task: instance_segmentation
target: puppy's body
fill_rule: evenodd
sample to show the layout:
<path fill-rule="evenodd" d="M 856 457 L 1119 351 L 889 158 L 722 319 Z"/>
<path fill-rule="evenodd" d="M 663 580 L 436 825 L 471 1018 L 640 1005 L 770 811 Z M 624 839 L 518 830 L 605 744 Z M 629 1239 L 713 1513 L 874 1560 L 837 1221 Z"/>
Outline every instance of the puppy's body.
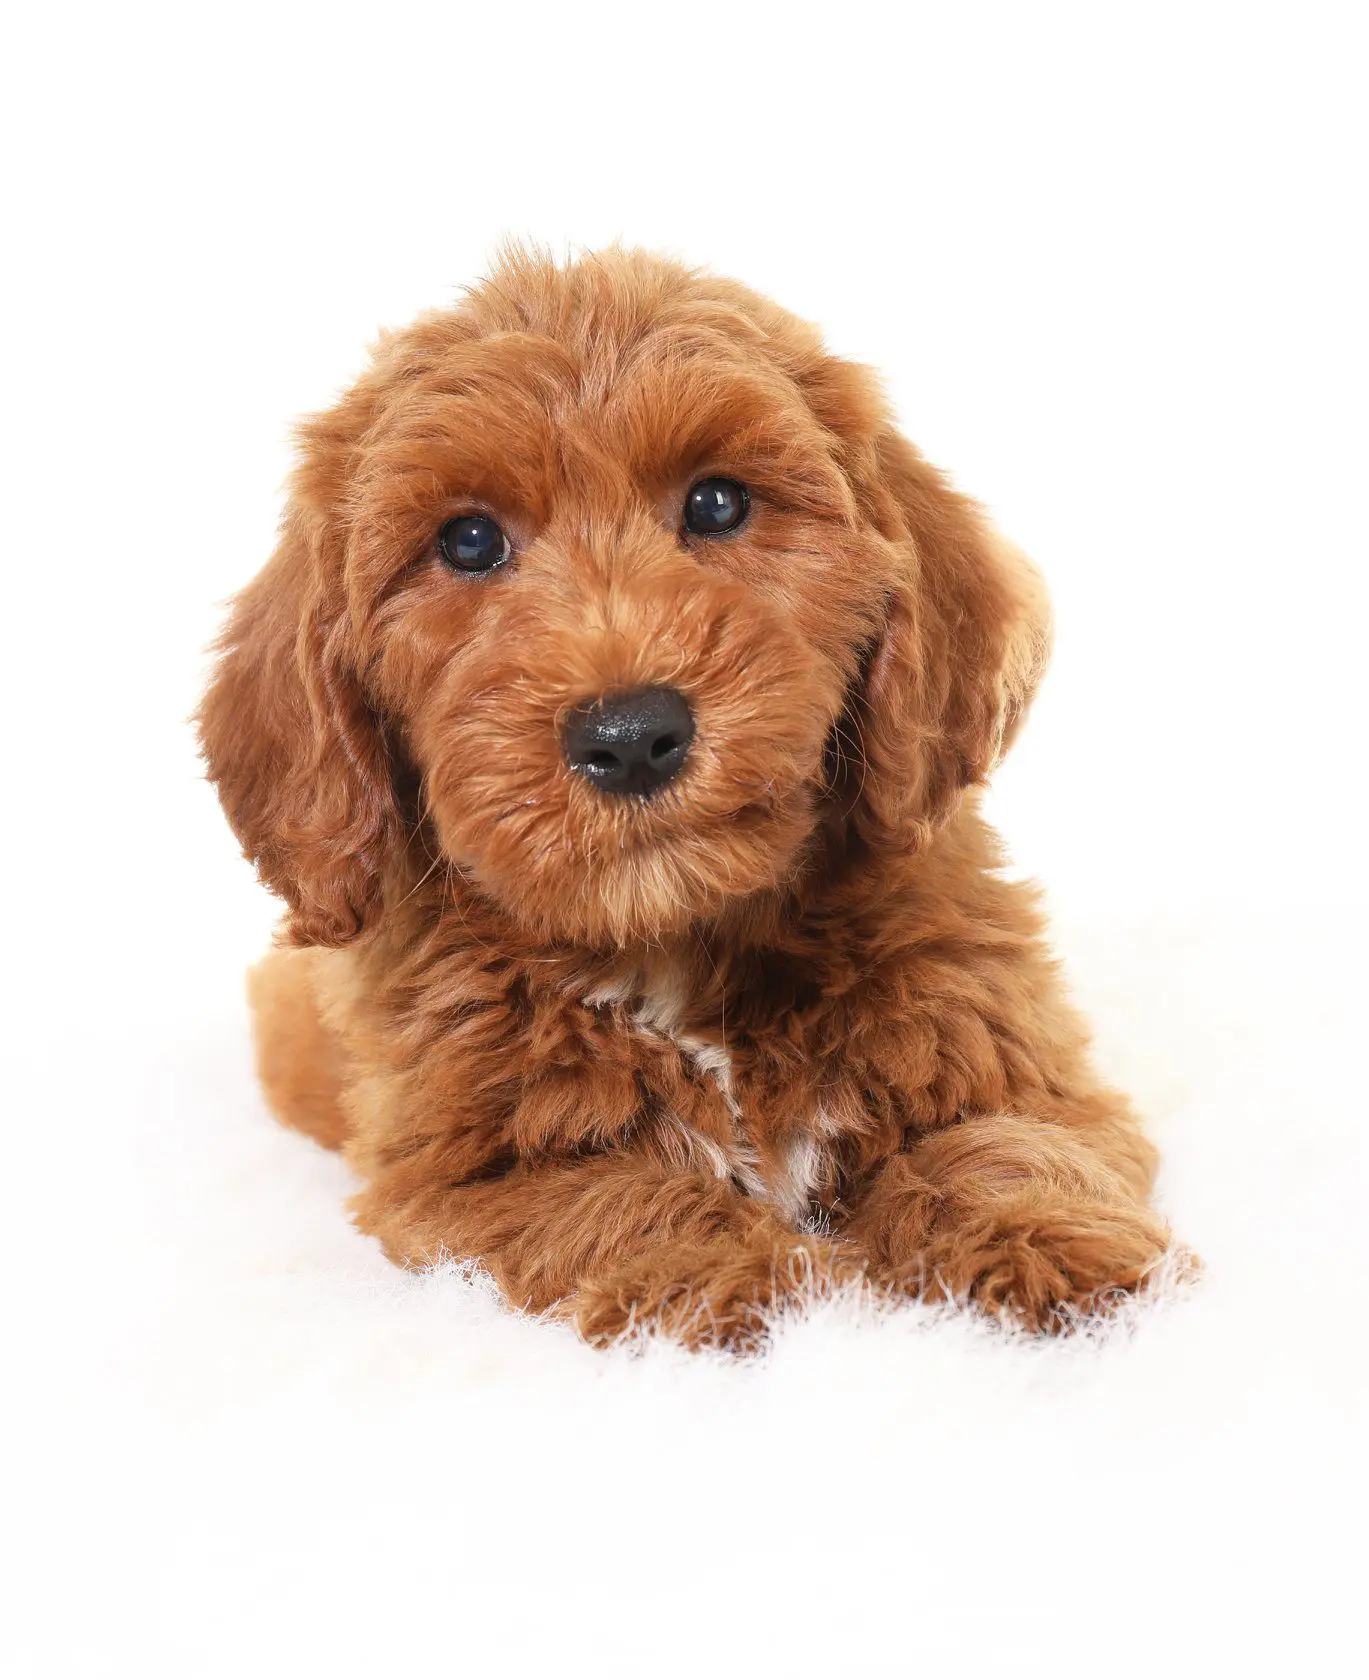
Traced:
<path fill-rule="evenodd" d="M 1043 1328 L 1143 1280 L 1167 1242 L 1146 1201 L 1154 1159 L 1122 1099 L 1098 1086 L 1046 952 L 1029 890 L 1003 880 L 973 792 L 1013 735 L 1045 661 L 1047 610 L 1036 573 L 892 431 L 868 375 L 825 354 L 812 331 L 743 289 L 631 254 L 613 253 L 564 271 L 518 259 L 464 305 L 391 340 L 341 407 L 312 425 L 281 552 L 240 601 L 202 720 L 208 762 L 246 849 L 291 907 L 285 941 L 254 977 L 261 1077 L 281 1117 L 346 1153 L 364 1181 L 355 1214 L 397 1260 L 479 1258 L 518 1305 L 565 1308 L 595 1340 L 650 1321 L 690 1339 L 746 1340 L 767 1307 L 819 1277 L 964 1296 Z M 684 697 L 690 738 L 667 736 L 672 778 L 647 797 L 613 798 L 569 746 L 570 717 L 638 693 Z M 677 511 L 699 485 L 745 485 L 745 519 L 701 541 Z M 511 534 L 479 578 L 442 563 L 452 518 Z"/>

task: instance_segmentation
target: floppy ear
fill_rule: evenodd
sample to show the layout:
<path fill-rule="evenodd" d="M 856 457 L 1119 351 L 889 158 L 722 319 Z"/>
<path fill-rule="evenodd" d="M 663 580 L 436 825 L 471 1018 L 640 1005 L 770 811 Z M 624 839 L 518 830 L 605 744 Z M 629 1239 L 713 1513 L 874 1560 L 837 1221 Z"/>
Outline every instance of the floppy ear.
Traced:
<path fill-rule="evenodd" d="M 342 605 L 341 556 L 332 552 L 324 520 L 296 500 L 272 560 L 238 598 L 217 647 L 218 662 L 197 719 L 206 765 L 235 833 L 262 880 L 289 905 L 288 936 L 297 944 L 340 945 L 355 937 L 380 898 L 383 870 L 403 836 L 386 742 L 362 692 L 350 628 Z"/>
<path fill-rule="evenodd" d="M 985 781 L 1012 742 L 1045 668 L 1052 638 L 1049 602 L 1040 575 L 1029 559 L 997 533 L 977 505 L 955 492 L 906 440 L 886 424 L 873 439 L 871 501 L 903 559 L 903 571 L 888 596 L 884 624 L 856 711 L 865 764 L 863 789 L 851 816 L 867 840 L 918 845 L 955 811 L 965 788 Z"/>

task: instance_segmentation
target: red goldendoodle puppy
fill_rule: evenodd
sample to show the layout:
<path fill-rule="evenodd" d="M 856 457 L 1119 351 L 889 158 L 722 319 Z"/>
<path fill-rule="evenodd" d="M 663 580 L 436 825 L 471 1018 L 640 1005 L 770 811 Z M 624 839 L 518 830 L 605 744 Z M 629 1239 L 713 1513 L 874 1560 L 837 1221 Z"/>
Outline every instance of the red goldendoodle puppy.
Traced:
<path fill-rule="evenodd" d="M 614 251 L 564 267 L 516 254 L 461 304 L 382 340 L 369 370 L 330 412 L 307 423 L 279 551 L 236 603 L 200 720 L 208 769 L 247 854 L 288 907 L 282 942 L 253 976 L 261 1079 L 281 1118 L 344 1153 L 363 1181 L 355 1217 L 400 1262 L 477 1258 L 518 1306 L 562 1309 L 594 1341 L 649 1323 L 688 1340 L 744 1343 L 763 1332 L 765 1310 L 825 1279 L 970 1300 L 1033 1327 L 1053 1328 L 1143 1282 L 1169 1240 L 1146 1201 L 1155 1159 L 1125 1100 L 1099 1083 L 1047 950 L 1031 891 L 1005 880 L 974 795 L 1017 732 L 1049 650 L 1049 608 L 1035 569 L 894 430 L 871 373 L 825 353 L 816 331 L 745 288 L 636 253 Z"/>

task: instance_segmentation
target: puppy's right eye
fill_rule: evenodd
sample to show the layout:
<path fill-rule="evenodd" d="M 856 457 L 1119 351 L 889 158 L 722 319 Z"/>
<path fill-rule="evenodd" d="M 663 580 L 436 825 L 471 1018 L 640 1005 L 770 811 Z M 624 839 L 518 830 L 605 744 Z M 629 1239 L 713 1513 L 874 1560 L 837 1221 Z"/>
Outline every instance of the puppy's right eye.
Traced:
<path fill-rule="evenodd" d="M 710 477 L 694 484 L 687 494 L 684 512 L 684 526 L 691 533 L 702 536 L 716 536 L 732 531 L 742 523 L 749 511 L 750 499 L 745 486 L 734 480 L 721 477 Z"/>
<path fill-rule="evenodd" d="M 452 569 L 469 574 L 486 573 L 508 560 L 511 553 L 510 545 L 501 527 L 492 519 L 483 515 L 465 515 L 449 521 L 442 526 L 437 539 L 437 547 L 443 561 Z"/>

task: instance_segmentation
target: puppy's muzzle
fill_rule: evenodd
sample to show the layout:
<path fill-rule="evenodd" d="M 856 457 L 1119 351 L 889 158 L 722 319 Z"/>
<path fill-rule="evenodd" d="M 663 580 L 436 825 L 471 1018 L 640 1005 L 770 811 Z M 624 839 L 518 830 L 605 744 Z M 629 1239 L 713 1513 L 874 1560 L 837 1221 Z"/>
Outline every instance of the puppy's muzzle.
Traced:
<path fill-rule="evenodd" d="M 563 752 L 569 767 L 606 794 L 650 796 L 671 781 L 684 765 L 695 731 L 693 715 L 683 695 L 673 688 L 657 687 L 620 695 L 607 695 L 582 703 L 570 712 L 563 730 Z"/>

